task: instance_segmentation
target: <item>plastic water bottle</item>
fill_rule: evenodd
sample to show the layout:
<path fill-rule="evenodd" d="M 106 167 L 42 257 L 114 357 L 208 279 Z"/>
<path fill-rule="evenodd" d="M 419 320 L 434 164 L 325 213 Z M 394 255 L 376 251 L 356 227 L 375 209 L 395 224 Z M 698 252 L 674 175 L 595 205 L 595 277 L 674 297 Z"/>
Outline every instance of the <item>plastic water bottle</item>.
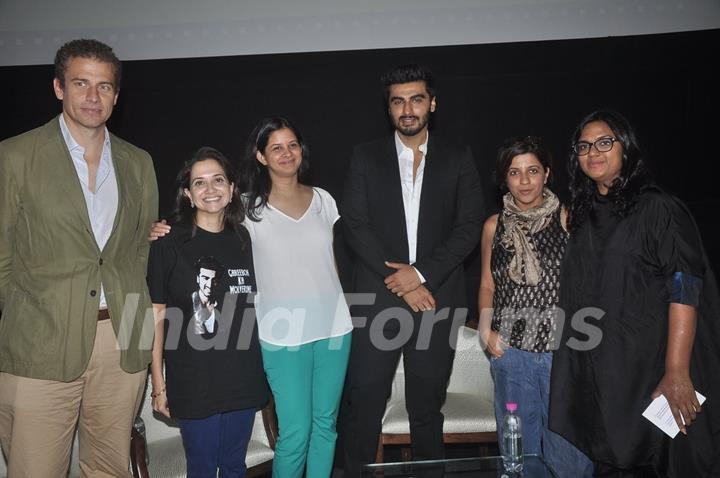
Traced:
<path fill-rule="evenodd" d="M 502 430 L 503 450 L 502 448 L 504 468 L 508 472 L 520 472 L 523 468 L 523 454 L 521 424 L 520 417 L 515 413 L 517 409 L 517 403 L 506 403 L 506 413 L 503 421 Z"/>

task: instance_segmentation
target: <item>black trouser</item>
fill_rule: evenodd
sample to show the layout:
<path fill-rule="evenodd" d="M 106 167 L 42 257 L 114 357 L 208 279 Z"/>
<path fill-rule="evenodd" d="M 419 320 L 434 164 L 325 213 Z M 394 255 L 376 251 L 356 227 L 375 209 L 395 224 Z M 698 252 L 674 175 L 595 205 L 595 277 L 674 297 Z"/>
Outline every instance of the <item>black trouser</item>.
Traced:
<path fill-rule="evenodd" d="M 356 329 L 353 333 L 353 341 L 343 403 L 341 425 L 346 477 L 359 477 L 362 465 L 375 461 L 382 419 L 401 351 L 403 352 L 405 377 L 405 397 L 409 418 L 413 460 L 444 458 L 443 431 L 443 416 L 440 410 L 445 401 L 447 385 L 452 361 L 452 352 L 448 341 L 449 327 L 437 326 L 427 350 L 416 350 L 416 332 L 403 347 L 392 350 L 380 350 L 370 342 L 367 329 Z M 385 331 L 385 335 L 391 337 L 397 332 L 390 329 Z"/>
<path fill-rule="evenodd" d="M 594 471 L 593 476 L 597 478 L 661 478 L 668 475 L 661 474 L 651 465 L 629 469 L 622 469 L 598 462 L 594 462 Z"/>

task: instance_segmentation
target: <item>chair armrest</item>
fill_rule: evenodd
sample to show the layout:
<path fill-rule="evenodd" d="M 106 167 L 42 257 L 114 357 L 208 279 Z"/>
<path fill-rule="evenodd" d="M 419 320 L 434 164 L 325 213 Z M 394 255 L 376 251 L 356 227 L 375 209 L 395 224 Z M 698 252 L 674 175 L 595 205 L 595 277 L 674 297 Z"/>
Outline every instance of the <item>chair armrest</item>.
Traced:
<path fill-rule="evenodd" d="M 144 420 L 138 416 L 135 420 L 131 434 L 130 458 L 131 460 L 131 470 L 134 478 L 149 478 L 149 475 L 147 467 L 148 459 Z"/>

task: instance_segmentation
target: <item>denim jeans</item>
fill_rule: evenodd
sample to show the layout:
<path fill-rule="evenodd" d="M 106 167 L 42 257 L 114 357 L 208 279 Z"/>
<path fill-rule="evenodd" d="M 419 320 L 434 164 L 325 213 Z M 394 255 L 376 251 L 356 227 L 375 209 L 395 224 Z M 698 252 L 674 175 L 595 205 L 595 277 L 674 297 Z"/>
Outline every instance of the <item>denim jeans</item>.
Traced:
<path fill-rule="evenodd" d="M 575 478 L 592 477 L 593 469 L 592 461 L 565 439 L 548 429 L 548 421 L 550 374 L 552 363 L 552 353 L 534 353 L 508 347 L 501 358 L 491 358 L 491 367 L 495 384 L 495 411 L 498 428 L 498 442 L 502 448 L 502 426 L 506 402 L 514 402 L 518 404 L 517 413 L 520 415 L 524 454 L 540 454 L 560 478 Z"/>
<path fill-rule="evenodd" d="M 202 419 L 178 419 L 187 461 L 187 478 L 241 478 L 246 476 L 246 469 L 245 458 L 255 418 L 256 410 L 252 408 L 221 413 Z"/>

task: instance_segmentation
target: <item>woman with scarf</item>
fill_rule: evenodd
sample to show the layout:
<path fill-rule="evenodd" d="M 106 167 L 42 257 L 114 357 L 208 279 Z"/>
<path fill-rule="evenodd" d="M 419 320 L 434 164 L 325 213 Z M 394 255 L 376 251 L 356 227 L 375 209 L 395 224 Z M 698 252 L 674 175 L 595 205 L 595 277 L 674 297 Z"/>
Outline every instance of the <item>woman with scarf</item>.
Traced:
<path fill-rule="evenodd" d="M 524 453 L 542 455 L 560 477 L 592 477 L 592 462 L 571 444 L 548 428 L 549 393 L 552 350 L 556 348 L 563 322 L 557 306 L 560 268 L 568 237 L 565 227 L 566 214 L 557 197 L 547 186 L 551 179 L 551 155 L 539 137 L 528 136 L 508 139 L 499 150 L 496 163 L 496 181 L 504 192 L 502 212 L 488 218 L 483 228 L 481 244 L 482 266 L 479 302 L 481 334 L 491 357 L 491 366 L 495 384 L 495 409 L 500 444 L 502 431 L 501 427 L 507 401 L 517 403 L 522 425 Z"/>

